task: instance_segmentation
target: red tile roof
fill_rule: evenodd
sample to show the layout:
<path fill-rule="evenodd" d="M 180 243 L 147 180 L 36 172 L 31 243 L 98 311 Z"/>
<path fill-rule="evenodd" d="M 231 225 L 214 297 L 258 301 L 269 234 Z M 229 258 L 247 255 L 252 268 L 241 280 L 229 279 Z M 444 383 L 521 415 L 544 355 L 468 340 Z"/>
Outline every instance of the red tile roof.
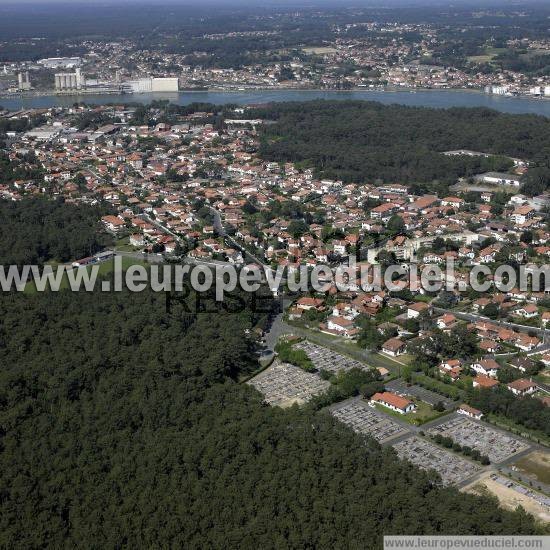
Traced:
<path fill-rule="evenodd" d="M 375 393 L 371 398 L 372 401 L 383 403 L 387 404 L 400 409 L 405 410 L 408 406 L 414 404 L 407 399 L 397 395 L 391 392 L 383 392 L 381 393 Z"/>

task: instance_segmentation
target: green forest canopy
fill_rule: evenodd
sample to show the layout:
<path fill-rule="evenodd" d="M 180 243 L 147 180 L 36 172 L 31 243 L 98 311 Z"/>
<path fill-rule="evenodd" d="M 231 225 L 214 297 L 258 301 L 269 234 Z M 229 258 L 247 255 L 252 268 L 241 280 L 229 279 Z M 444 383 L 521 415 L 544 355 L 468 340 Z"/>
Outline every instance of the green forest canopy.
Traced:
<path fill-rule="evenodd" d="M 257 367 L 253 342 L 245 335 L 264 318 L 245 310 L 239 314 L 217 313 L 182 314 L 177 308 L 166 311 L 164 296 L 150 292 L 66 292 L 33 294 L 7 293 L 0 296 L 0 542 L 1 548 L 70 547 L 300 548 L 379 547 L 382 534 L 534 534 L 538 529 L 525 511 L 502 511 L 494 499 L 459 493 L 456 489 L 440 487 L 435 472 L 423 472 L 397 458 L 394 451 L 356 434 L 329 415 L 295 407 L 287 410 L 266 407 L 259 392 L 236 381 Z M 74 252 L 80 247 L 76 230 L 87 209 L 62 203 L 51 203 L 62 223 L 49 225 L 48 242 L 63 242 Z M 20 219 L 9 212 L 3 217 L 4 231 L 20 229 Z M 46 208 L 28 201 L 29 211 Z M 33 243 L 30 233 L 20 242 Z"/>
<path fill-rule="evenodd" d="M 49 200 L 45 198 L 28 198 L 17 202 L 0 200 L 0 265 L 28 265 L 41 264 L 50 260 L 65 262 L 94 254 L 102 248 L 107 241 L 107 237 L 101 230 L 99 219 L 105 212 L 106 207 L 68 204 L 61 199 Z"/>
<path fill-rule="evenodd" d="M 252 118 L 263 117 L 277 123 L 264 125 L 261 133 L 262 141 L 260 153 L 265 159 L 278 162 L 293 161 L 314 167 L 321 177 L 340 178 L 347 182 L 372 183 L 378 179 L 385 182 L 422 183 L 438 180 L 448 184 L 455 183 L 458 177 L 468 176 L 488 170 L 499 170 L 511 165 L 503 156 L 527 159 L 545 170 L 545 185 L 550 185 L 550 119 L 533 115 L 511 115 L 484 108 L 467 108 L 436 109 L 383 104 L 361 101 L 317 101 L 277 103 L 248 112 Z M 446 157 L 441 152 L 457 149 L 468 149 L 489 153 L 497 157 Z"/>
<path fill-rule="evenodd" d="M 0 379 L 0 546 L 25 548 L 42 546 L 135 547 L 169 546 L 184 547 L 298 548 L 377 547 L 383 533 L 527 534 L 536 532 L 532 519 L 523 512 L 504 512 L 493 499 L 477 497 L 434 485 L 435 476 L 397 459 L 394 451 L 355 434 L 328 415 L 295 408 L 284 410 L 263 405 L 261 396 L 252 388 L 235 382 L 235 374 L 253 369 L 254 359 L 243 331 L 253 322 L 244 314 L 199 314 L 189 322 L 165 312 L 163 297 L 149 293 L 59 293 L 4 295 L 1 300 Z"/>

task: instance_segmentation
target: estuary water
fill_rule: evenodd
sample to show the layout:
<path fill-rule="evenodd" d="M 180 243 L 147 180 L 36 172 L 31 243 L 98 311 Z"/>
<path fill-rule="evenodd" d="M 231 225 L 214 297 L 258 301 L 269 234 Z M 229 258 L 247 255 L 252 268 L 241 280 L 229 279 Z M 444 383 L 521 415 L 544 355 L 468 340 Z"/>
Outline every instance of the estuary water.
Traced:
<path fill-rule="evenodd" d="M 369 100 L 387 104 L 398 104 L 412 106 L 421 106 L 437 108 L 464 107 L 487 107 L 503 112 L 516 114 L 527 113 L 542 115 L 550 117 L 550 99 L 523 97 L 508 97 L 485 94 L 481 92 L 465 90 L 426 90 L 410 91 L 368 90 L 346 91 L 300 90 L 247 90 L 243 91 L 182 91 L 175 93 L 121 94 L 102 95 L 88 94 L 64 96 L 50 95 L 27 97 L 0 98 L 0 105 L 11 110 L 26 108 L 40 108 L 56 106 L 70 106 L 76 102 L 85 102 L 89 104 L 124 103 L 149 103 L 153 100 L 163 99 L 182 105 L 197 102 L 207 102 L 215 104 L 224 104 L 231 103 L 244 105 L 264 103 L 276 101 L 305 101 L 314 99 L 361 100 Z"/>

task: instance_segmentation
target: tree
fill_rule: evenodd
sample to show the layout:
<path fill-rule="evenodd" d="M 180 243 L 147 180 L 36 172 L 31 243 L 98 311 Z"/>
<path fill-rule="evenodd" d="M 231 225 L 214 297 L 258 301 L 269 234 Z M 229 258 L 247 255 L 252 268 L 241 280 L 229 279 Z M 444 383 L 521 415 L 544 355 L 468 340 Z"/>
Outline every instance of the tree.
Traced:
<path fill-rule="evenodd" d="M 242 208 L 245 213 L 251 215 L 252 215 L 258 212 L 258 210 L 248 199 L 243 206 Z"/>
<path fill-rule="evenodd" d="M 404 232 L 405 228 L 405 224 L 401 216 L 397 215 L 391 216 L 386 225 L 386 230 L 392 237 L 400 234 Z"/>
<path fill-rule="evenodd" d="M 520 236 L 520 241 L 527 244 L 531 244 L 533 241 L 533 232 L 530 230 L 525 230 Z"/>
<path fill-rule="evenodd" d="M 392 252 L 389 252 L 385 250 L 381 250 L 378 254 L 376 260 L 384 267 L 386 267 L 391 265 L 395 265 L 397 261 L 396 255 Z"/>
<path fill-rule="evenodd" d="M 62 199 L 50 200 L 43 198 L 25 198 L 19 202 L 0 201 L 0 258 L 2 265 L 39 265 L 52 260 L 63 263 L 91 255 L 99 251 L 112 241 L 111 237 L 103 231 L 98 221 L 102 216 L 110 212 L 109 206 L 103 205 L 98 206 L 76 205 L 64 202 Z"/>
<path fill-rule="evenodd" d="M 546 137 L 550 134 L 550 122 L 542 117 L 536 120 L 528 115 L 520 116 L 492 112 L 486 109 L 412 109 L 401 106 L 384 106 L 373 103 L 356 101 L 312 101 L 274 104 L 253 110 L 251 116 L 277 121 L 261 128 L 260 154 L 264 159 L 275 162 L 307 162 L 316 168 L 316 177 L 338 179 L 346 182 L 369 183 L 379 179 L 385 182 L 401 182 L 409 184 L 412 194 L 436 193 L 439 197 L 449 195 L 448 187 L 460 178 L 467 178 L 479 173 L 510 168 L 511 162 L 503 156 L 527 158 L 543 169 L 550 164 Z M 468 148 L 492 153 L 491 157 L 443 156 L 439 152 L 454 148 Z M 539 191 L 547 183 L 547 177 L 542 173 L 542 181 L 536 190 L 526 183 L 524 187 L 529 191 Z"/>
<path fill-rule="evenodd" d="M 434 240 L 432 246 L 432 250 L 436 253 L 441 253 L 445 251 L 446 250 L 445 245 L 445 241 L 443 238 L 438 236 Z"/>
<path fill-rule="evenodd" d="M 73 181 L 77 186 L 79 190 L 84 191 L 86 188 L 87 183 L 86 179 L 83 174 L 79 172 L 73 179 Z"/>
<path fill-rule="evenodd" d="M 308 226 L 304 220 L 292 220 L 289 224 L 288 228 L 288 232 L 295 238 L 297 238 L 301 236 L 308 231 Z"/>
<path fill-rule="evenodd" d="M 523 180 L 522 192 L 530 196 L 538 195 L 544 193 L 550 186 L 550 167 L 546 166 L 534 166 L 529 169 Z"/>
<path fill-rule="evenodd" d="M 492 302 L 488 304 L 482 309 L 482 315 L 488 317 L 492 319 L 495 319 L 499 317 L 500 311 L 500 306 L 496 303 Z"/>
<path fill-rule="evenodd" d="M 511 382 L 521 377 L 519 372 L 516 368 L 506 366 L 499 369 L 497 375 L 498 381 L 504 384 Z"/>

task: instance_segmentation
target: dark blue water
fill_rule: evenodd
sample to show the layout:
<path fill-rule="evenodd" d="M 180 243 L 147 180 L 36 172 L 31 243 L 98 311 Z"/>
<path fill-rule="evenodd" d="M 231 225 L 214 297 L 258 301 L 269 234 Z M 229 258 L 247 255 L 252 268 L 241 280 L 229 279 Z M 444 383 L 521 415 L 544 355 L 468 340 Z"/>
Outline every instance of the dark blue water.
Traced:
<path fill-rule="evenodd" d="M 490 95 L 479 92 L 462 90 L 386 91 L 351 91 L 345 92 L 288 90 L 253 90 L 240 92 L 196 92 L 158 93 L 123 95 L 94 95 L 90 94 L 70 96 L 46 96 L 26 98 L 0 98 L 0 105 L 11 110 L 34 107 L 69 106 L 78 101 L 94 104 L 139 102 L 137 103 L 148 103 L 155 99 L 166 99 L 181 105 L 197 102 L 248 104 L 263 103 L 273 101 L 301 101 L 321 98 L 342 100 L 349 99 L 371 100 L 387 104 L 395 103 L 404 105 L 440 108 L 459 107 L 488 107 L 502 112 L 513 113 L 531 113 L 550 117 L 550 99 L 537 99 L 525 97 L 506 97 Z"/>

